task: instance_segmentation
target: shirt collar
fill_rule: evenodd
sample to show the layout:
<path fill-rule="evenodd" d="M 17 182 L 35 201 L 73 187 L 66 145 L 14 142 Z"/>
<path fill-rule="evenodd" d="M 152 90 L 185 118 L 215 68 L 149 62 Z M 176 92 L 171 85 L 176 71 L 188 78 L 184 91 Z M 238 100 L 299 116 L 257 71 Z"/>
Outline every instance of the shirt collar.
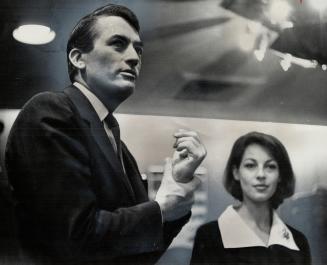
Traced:
<path fill-rule="evenodd" d="M 76 82 L 74 82 L 73 85 L 79 89 L 84 96 L 88 99 L 92 106 L 95 110 L 97 114 L 101 121 L 103 121 L 109 113 L 108 109 L 105 106 L 90 90 L 80 83 Z"/>
<path fill-rule="evenodd" d="M 219 226 L 224 248 L 239 248 L 260 246 L 264 247 L 268 247 L 272 245 L 281 245 L 285 247 L 290 249 L 300 251 L 294 240 L 292 233 L 279 217 L 275 211 L 273 213 L 273 220 L 271 229 L 269 239 L 268 245 L 266 245 L 242 219 L 233 207 L 234 206 L 229 206 L 222 214 L 218 219 Z M 238 228 L 236 233 L 235 228 Z"/>

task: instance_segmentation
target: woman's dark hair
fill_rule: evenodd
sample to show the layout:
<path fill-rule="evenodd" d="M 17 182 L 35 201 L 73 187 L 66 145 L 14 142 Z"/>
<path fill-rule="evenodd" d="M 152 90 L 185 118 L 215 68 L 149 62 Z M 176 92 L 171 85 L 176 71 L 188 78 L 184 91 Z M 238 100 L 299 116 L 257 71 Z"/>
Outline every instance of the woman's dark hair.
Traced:
<path fill-rule="evenodd" d="M 77 70 L 74 66 L 69 59 L 69 55 L 70 51 L 74 48 L 78 48 L 85 53 L 89 52 L 93 49 L 94 45 L 93 41 L 97 36 L 98 32 L 94 28 L 95 23 L 99 17 L 106 16 L 116 16 L 124 18 L 139 34 L 140 28 L 139 23 L 137 18 L 135 14 L 131 10 L 124 6 L 113 4 L 109 4 L 95 10 L 91 13 L 83 17 L 76 25 L 71 33 L 69 40 L 68 40 L 66 52 L 67 54 L 68 70 L 70 79 L 73 83 Z"/>
<path fill-rule="evenodd" d="M 276 161 L 279 168 L 279 176 L 280 180 L 274 195 L 271 199 L 271 205 L 275 210 L 282 203 L 284 199 L 294 195 L 295 179 L 291 163 L 287 152 L 283 144 L 276 138 L 270 135 L 258 132 L 251 132 L 238 138 L 234 144 L 226 166 L 224 177 L 224 185 L 227 191 L 235 198 L 241 201 L 243 200 L 243 195 L 240 182 L 234 179 L 233 170 L 240 167 L 243 155 L 247 147 L 252 144 L 257 144 L 265 148 Z"/>

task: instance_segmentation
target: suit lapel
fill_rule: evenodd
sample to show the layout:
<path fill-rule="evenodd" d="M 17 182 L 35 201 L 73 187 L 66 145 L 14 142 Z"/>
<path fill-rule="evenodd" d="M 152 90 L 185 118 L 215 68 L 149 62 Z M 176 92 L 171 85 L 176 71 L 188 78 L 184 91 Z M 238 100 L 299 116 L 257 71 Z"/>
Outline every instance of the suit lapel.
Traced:
<path fill-rule="evenodd" d="M 147 182 L 142 180 L 137 164 L 131 153 L 128 150 L 126 146 L 122 141 L 122 153 L 126 172 L 132 185 L 134 189 L 136 200 L 139 204 L 143 202 L 148 201 L 147 184 Z"/>
<path fill-rule="evenodd" d="M 125 186 L 129 193 L 134 199 L 134 193 L 131 185 L 126 175 L 125 174 L 121 164 L 104 129 L 103 125 L 94 109 L 86 97 L 74 86 L 70 86 L 63 91 L 71 100 L 77 109 L 83 119 L 87 121 L 90 126 L 92 136 L 93 136 L 99 148 L 103 153 L 107 160 L 114 170 L 116 174 L 123 182 Z"/>

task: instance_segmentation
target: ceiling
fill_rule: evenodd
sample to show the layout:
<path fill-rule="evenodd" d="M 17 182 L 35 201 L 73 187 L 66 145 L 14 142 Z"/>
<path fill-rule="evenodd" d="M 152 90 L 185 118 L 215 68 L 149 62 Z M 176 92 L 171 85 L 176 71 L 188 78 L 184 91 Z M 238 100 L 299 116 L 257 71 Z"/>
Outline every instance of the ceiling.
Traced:
<path fill-rule="evenodd" d="M 294 65 L 286 72 L 280 66 L 280 59 L 272 50 L 268 50 L 263 60 L 259 62 L 254 56 L 252 50 L 247 51 L 240 49 L 240 44 L 246 45 L 250 34 L 248 26 L 249 19 L 258 19 L 257 14 L 249 5 L 260 0 L 230 0 L 226 1 L 212 0 L 124 0 L 112 2 L 129 6 L 139 16 L 145 47 L 141 75 L 134 94 L 116 110 L 122 113 L 213 118 L 218 119 L 250 120 L 280 122 L 315 124 L 327 125 L 327 73 L 319 67 L 312 69 Z M 70 31 L 78 19 L 90 11 L 109 2 L 100 0 L 2 0 L 0 4 L 0 40 L 1 50 L 0 79 L 2 85 L 0 92 L 0 108 L 20 108 L 35 93 L 48 90 L 59 91 L 69 84 L 66 63 L 65 47 Z M 314 59 L 322 64 L 327 62 L 327 55 L 326 26 L 325 14 L 314 12 L 308 5 L 307 0 L 289 0 L 294 10 L 292 17 L 294 28 L 278 32 L 278 37 L 272 45 L 274 49 L 303 58 Z M 12 31 L 16 26 L 26 22 L 41 23 L 51 26 L 57 33 L 55 40 L 50 44 L 35 46 L 18 43 L 11 36 Z M 221 7 L 222 2 L 227 3 L 226 8 Z"/>

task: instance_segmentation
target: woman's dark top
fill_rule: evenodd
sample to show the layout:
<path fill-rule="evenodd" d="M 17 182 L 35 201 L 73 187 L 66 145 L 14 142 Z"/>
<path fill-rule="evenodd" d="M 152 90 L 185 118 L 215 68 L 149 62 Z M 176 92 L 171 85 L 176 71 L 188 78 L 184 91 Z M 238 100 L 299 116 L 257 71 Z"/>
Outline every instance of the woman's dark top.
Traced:
<path fill-rule="evenodd" d="M 242 237 L 240 236 L 238 241 L 237 236 L 238 232 L 238 227 L 234 227 L 234 231 L 231 236 L 232 240 L 228 239 L 228 235 L 232 230 L 225 229 L 226 223 L 222 227 L 221 223 L 216 221 L 212 221 L 200 227 L 196 234 L 191 261 L 191 265 L 200 264 L 245 265 L 245 264 L 262 265 L 311 265 L 310 249 L 306 238 L 302 233 L 289 226 L 284 231 L 281 237 L 285 241 L 289 241 L 291 247 L 274 243 L 268 246 L 256 246 L 253 244 L 246 247 L 239 247 L 239 242 L 245 242 L 244 236 L 247 236 L 241 230 Z M 225 249 L 220 228 L 221 226 L 225 231 L 223 233 L 228 242 L 226 243 L 230 245 Z M 235 240 L 238 247 L 231 247 L 232 241 Z M 295 250 L 292 244 L 298 248 Z"/>

